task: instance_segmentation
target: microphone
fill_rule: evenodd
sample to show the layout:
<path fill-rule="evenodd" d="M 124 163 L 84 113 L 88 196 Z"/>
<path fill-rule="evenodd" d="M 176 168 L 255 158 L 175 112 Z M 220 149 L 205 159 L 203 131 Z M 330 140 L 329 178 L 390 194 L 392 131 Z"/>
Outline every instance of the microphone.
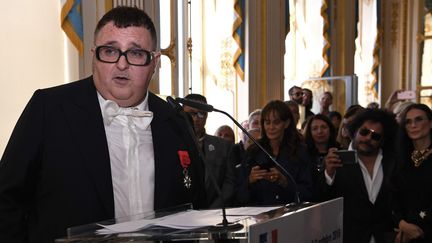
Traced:
<path fill-rule="evenodd" d="M 293 183 L 295 193 L 294 202 L 295 205 L 300 205 L 301 203 L 298 186 L 293 176 L 278 162 L 276 160 L 273 156 L 271 156 L 269 152 L 259 144 L 253 136 L 249 134 L 245 128 L 234 119 L 231 115 L 224 111 L 217 109 L 210 105 L 199 102 L 181 98 L 175 98 L 178 102 L 196 109 L 204 111 L 209 112 L 215 111 L 223 114 L 230 118 L 235 124 L 239 128 L 247 135 L 260 150 L 266 154 L 266 155 L 274 164 L 281 173 Z"/>
<path fill-rule="evenodd" d="M 182 111 L 183 109 L 181 105 L 173 98 L 171 96 L 167 96 L 169 97 L 166 97 L 167 102 L 178 112 Z"/>
<path fill-rule="evenodd" d="M 176 98 L 176 101 L 183 104 L 187 106 L 193 107 L 193 108 L 207 112 L 211 112 L 215 110 L 211 105 L 196 101 L 188 99 L 180 98 Z"/>
<path fill-rule="evenodd" d="M 187 105 L 193 108 L 196 104 L 200 107 L 206 108 L 208 110 L 213 110 L 213 106 L 189 100 L 180 98 L 175 99 L 170 96 L 169 95 L 166 99 L 169 104 L 181 115 L 186 122 L 188 127 L 188 131 L 190 135 L 193 139 L 200 158 L 204 162 L 204 156 L 199 148 L 197 139 L 191 123 L 190 117 L 187 116 L 179 102 L 182 103 L 184 102 L 193 105 Z M 222 223 L 215 226 L 210 227 L 209 231 L 213 232 L 226 231 L 236 231 L 242 229 L 244 225 L 237 223 L 229 223 L 226 217 L 226 212 L 224 198 L 220 188 L 216 181 L 214 176 L 210 171 L 209 177 L 215 189 L 217 194 L 222 200 Z M 221 237 L 223 238 L 223 234 Z"/>

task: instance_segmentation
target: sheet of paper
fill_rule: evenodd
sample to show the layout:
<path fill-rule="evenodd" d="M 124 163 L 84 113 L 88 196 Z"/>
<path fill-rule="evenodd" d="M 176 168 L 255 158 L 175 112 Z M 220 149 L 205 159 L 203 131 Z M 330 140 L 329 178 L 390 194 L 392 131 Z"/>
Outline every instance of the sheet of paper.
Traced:
<path fill-rule="evenodd" d="M 110 225 L 106 225 L 98 224 L 100 226 L 104 227 L 103 229 L 97 230 L 97 233 L 109 234 L 110 233 L 119 233 L 132 232 L 136 231 L 152 226 L 156 221 L 156 219 L 149 220 L 147 219 L 143 219 L 141 220 L 124 222 Z"/>
<path fill-rule="evenodd" d="M 229 216 L 255 216 L 260 214 L 266 212 L 283 207 L 281 206 L 274 206 L 270 207 L 244 207 L 232 208 L 226 209 L 226 215 Z"/>
<path fill-rule="evenodd" d="M 104 228 L 97 230 L 97 234 L 106 234 L 119 233 L 132 232 L 155 226 L 159 226 L 180 229 L 194 229 L 216 225 L 222 222 L 222 213 L 221 209 L 215 209 L 211 210 L 192 210 L 178 213 L 155 219 L 145 219 L 133 221 L 119 223 L 111 225 L 104 225 L 98 224 Z M 276 207 L 250 207 L 232 208 L 226 209 L 226 213 L 228 222 L 234 222 L 269 211 L 275 209 L 280 208 L 280 206 Z"/>
<path fill-rule="evenodd" d="M 222 222 L 222 214 L 220 208 L 215 210 L 202 210 L 198 211 L 192 210 L 187 212 L 181 213 L 167 217 L 157 223 L 158 226 L 162 226 L 167 227 L 179 229 L 192 229 L 216 225 Z M 237 216 L 233 217 L 231 216 L 227 216 L 228 222 L 236 222 L 240 220 L 249 217 L 247 216 Z"/>

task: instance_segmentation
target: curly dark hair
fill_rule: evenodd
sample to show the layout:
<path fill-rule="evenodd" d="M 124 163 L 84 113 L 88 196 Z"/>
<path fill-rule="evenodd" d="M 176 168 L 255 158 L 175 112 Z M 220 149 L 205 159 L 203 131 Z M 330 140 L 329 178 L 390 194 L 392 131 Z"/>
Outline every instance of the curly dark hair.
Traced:
<path fill-rule="evenodd" d="M 311 127 L 314 120 L 321 120 L 325 122 L 329 128 L 330 134 L 329 139 L 327 143 L 327 148 L 336 147 L 337 147 L 336 136 L 336 130 L 335 128 L 328 117 L 324 115 L 320 114 L 316 114 L 308 119 L 305 127 L 304 134 L 304 139 L 307 147 L 310 154 L 314 155 L 318 155 L 318 151 L 315 145 L 312 135 Z"/>
<path fill-rule="evenodd" d="M 153 22 L 151 18 L 142 10 L 135 7 L 120 6 L 114 8 L 109 11 L 101 18 L 97 24 L 94 34 L 95 39 L 101 29 L 110 22 L 114 22 L 114 25 L 119 28 L 125 28 L 133 26 L 136 27 L 143 27 L 149 30 L 150 34 L 152 38 L 153 48 L 156 49 L 157 45 L 157 36 L 155 27 Z"/>
<path fill-rule="evenodd" d="M 296 124 L 294 124 L 293 120 L 293 116 L 289 108 L 283 101 L 277 100 L 273 100 L 266 104 L 266 106 L 262 109 L 260 122 L 262 138 L 261 137 L 260 142 L 265 149 L 272 154 L 272 148 L 271 150 L 270 142 L 265 132 L 264 126 L 264 122 L 268 117 L 271 112 L 275 112 L 279 118 L 283 121 L 290 121 L 289 126 L 285 129 L 283 139 L 280 146 L 287 150 L 289 155 L 295 157 L 297 156 L 297 149 L 301 141 L 300 135 L 296 128 Z"/>
<path fill-rule="evenodd" d="M 365 123 L 363 122 L 369 121 L 376 122 L 381 124 L 383 128 L 383 135 L 384 139 L 382 142 L 382 146 L 383 151 L 394 152 L 395 148 L 395 140 L 398 127 L 394 114 L 388 111 L 381 109 L 373 109 L 367 108 L 357 115 L 355 117 L 352 121 L 347 127 L 351 137 L 355 137 L 355 134 L 360 127 Z"/>
<path fill-rule="evenodd" d="M 430 108 L 426 105 L 424 104 L 415 103 L 410 105 L 401 113 L 400 120 L 400 127 L 398 135 L 398 150 L 401 154 L 403 161 L 410 161 L 410 156 L 413 150 L 414 150 L 414 146 L 411 140 L 408 136 L 406 130 L 406 118 L 407 114 L 410 110 L 417 109 L 423 111 L 426 115 L 429 121 L 431 121 L 432 119 L 432 112 Z M 429 134 L 431 139 L 432 141 L 432 127 Z"/>

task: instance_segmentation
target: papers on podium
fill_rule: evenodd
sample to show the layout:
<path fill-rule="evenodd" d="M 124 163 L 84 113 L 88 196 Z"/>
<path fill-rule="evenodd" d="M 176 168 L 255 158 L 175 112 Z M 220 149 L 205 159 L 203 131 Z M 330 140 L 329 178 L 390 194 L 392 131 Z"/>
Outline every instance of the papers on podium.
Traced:
<path fill-rule="evenodd" d="M 144 219 L 119 223 L 110 225 L 97 224 L 103 228 L 96 231 L 97 234 L 109 234 L 133 232 L 153 227 L 164 227 L 178 229 L 196 229 L 216 225 L 222 221 L 222 214 L 220 209 L 216 209 L 212 210 L 191 210 L 174 214 L 159 218 L 151 219 Z M 250 207 L 232 208 L 226 209 L 227 220 L 230 222 L 236 222 L 244 219 L 253 216 L 282 207 L 278 206 L 276 207 Z"/>

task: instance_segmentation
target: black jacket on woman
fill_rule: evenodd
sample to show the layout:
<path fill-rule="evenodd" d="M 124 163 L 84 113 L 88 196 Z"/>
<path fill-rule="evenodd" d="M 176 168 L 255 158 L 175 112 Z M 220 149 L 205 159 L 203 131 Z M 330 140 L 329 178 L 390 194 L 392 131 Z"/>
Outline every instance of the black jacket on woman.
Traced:
<path fill-rule="evenodd" d="M 395 181 L 396 189 L 394 197 L 394 206 L 393 213 L 396 224 L 398 224 L 402 219 L 418 226 L 424 231 L 424 239 L 416 239 L 409 242 L 414 243 L 432 242 L 432 153 L 422 163 L 419 167 L 415 167 L 411 159 L 406 159 L 406 160 Z"/>
<path fill-rule="evenodd" d="M 247 151 L 247 159 L 238 170 L 239 175 L 238 178 L 236 192 L 236 200 L 237 204 L 242 206 L 247 205 L 280 205 L 294 202 L 296 185 L 287 177 L 288 184 L 287 187 L 283 187 L 276 182 L 271 182 L 267 180 L 263 179 L 251 184 L 250 184 L 248 180 L 251 168 L 257 165 L 264 167 L 275 167 L 269 157 L 263 152 L 256 147 Z M 297 185 L 297 189 L 299 193 L 301 201 L 309 201 L 312 197 L 312 179 L 310 165 L 310 160 L 304 145 L 298 145 L 296 156 L 289 156 L 286 147 L 281 146 L 279 154 L 275 160 L 291 174 Z"/>

